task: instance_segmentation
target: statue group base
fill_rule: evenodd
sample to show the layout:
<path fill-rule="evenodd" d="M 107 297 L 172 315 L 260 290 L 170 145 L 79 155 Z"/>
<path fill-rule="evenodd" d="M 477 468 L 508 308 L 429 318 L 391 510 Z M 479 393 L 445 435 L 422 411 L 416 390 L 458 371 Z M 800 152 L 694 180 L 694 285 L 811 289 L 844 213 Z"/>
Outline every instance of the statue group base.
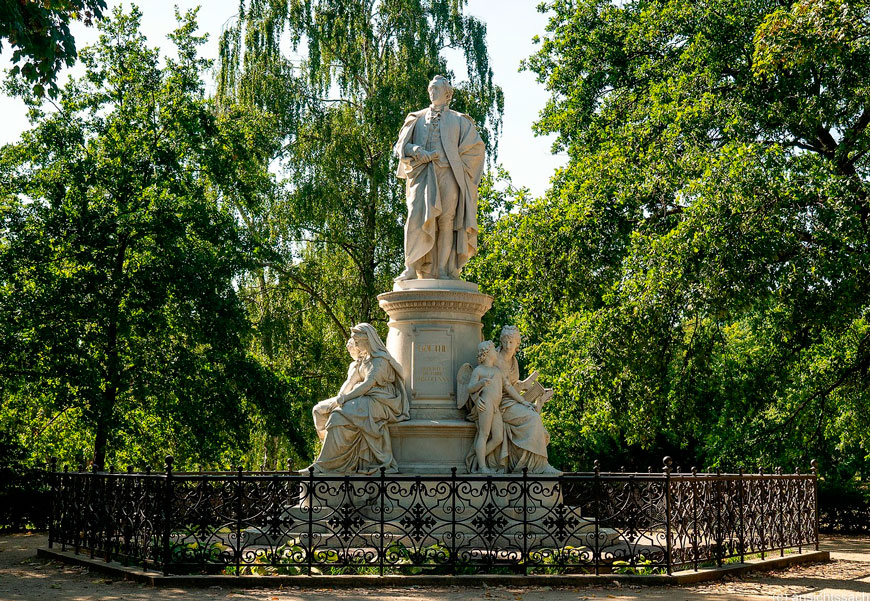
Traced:
<path fill-rule="evenodd" d="M 463 363 L 476 364 L 477 347 L 482 340 L 482 317 L 492 305 L 492 296 L 480 293 L 476 284 L 458 280 L 430 280 L 422 279 L 395 283 L 394 290 L 378 296 L 380 306 L 389 316 L 389 331 L 385 346 L 402 367 L 404 379 L 410 395 L 410 420 L 391 424 L 389 428 L 393 452 L 401 473 L 420 474 L 450 474 L 453 467 L 460 473 L 467 473 L 465 460 L 476 434 L 476 424 L 465 420 L 467 411 L 456 406 L 456 374 Z"/>
<path fill-rule="evenodd" d="M 579 507 L 565 506 L 560 484 L 555 480 L 534 487 L 534 499 L 527 499 L 520 495 L 522 474 L 504 474 L 495 479 L 484 478 L 464 481 L 454 497 L 447 494 L 453 468 L 457 474 L 467 474 L 466 460 L 476 435 L 476 424 L 466 420 L 467 410 L 456 406 L 456 375 L 464 362 L 475 366 L 482 335 L 482 316 L 491 308 L 493 297 L 480 293 L 477 284 L 456 280 L 421 280 L 397 282 L 392 291 L 377 296 L 381 307 L 390 317 L 386 347 L 399 364 L 410 396 L 410 419 L 389 425 L 392 450 L 401 476 L 429 477 L 391 481 L 384 501 L 378 497 L 379 475 L 344 482 L 342 474 L 330 474 L 325 481 L 318 481 L 312 494 L 304 484 L 298 502 L 287 508 L 286 520 L 302 525 L 313 516 L 315 522 L 310 533 L 302 530 L 289 534 L 295 541 L 324 548 L 346 549 L 387 547 L 393 541 L 414 549 L 430 545 L 453 546 L 460 552 L 483 549 L 509 548 L 521 539 L 530 547 L 556 544 L 544 522 L 556 515 L 572 515 L 573 531 L 559 544 L 579 550 L 606 547 L 615 553 L 625 544 L 613 529 L 596 527 L 595 522 L 582 516 Z M 255 530 L 244 534 L 249 544 L 277 544 L 270 535 Z M 353 518 L 353 530 L 343 537 L 334 530 L 349 511 Z M 497 532 L 487 532 L 487 519 L 498 525 Z M 427 527 L 418 532 L 412 526 L 417 522 Z"/>

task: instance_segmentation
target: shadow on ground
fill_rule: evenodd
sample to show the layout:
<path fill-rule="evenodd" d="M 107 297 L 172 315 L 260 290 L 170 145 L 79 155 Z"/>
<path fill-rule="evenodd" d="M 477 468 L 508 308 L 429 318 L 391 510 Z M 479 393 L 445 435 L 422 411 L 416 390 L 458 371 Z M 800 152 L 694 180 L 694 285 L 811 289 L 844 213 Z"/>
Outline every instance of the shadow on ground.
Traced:
<path fill-rule="evenodd" d="M 713 583 L 680 588 L 659 588 L 632 586 L 596 586 L 580 588 L 550 589 L 543 587 L 482 587 L 468 588 L 452 587 L 438 588 L 409 587 L 368 590 L 340 590 L 287 587 L 275 590 L 263 589 L 244 590 L 215 588 L 203 589 L 150 588 L 142 585 L 111 579 L 82 567 L 71 566 L 35 558 L 36 549 L 46 544 L 47 538 L 42 534 L 0 535 L 0 601 L 30 600 L 63 601 L 159 601 L 173 599 L 248 599 L 258 601 L 325 601 L 329 600 L 406 601 L 438 600 L 449 601 L 483 600 L 490 601 L 556 601 L 604 599 L 624 599 L 658 601 L 769 600 L 773 597 L 785 598 L 796 595 L 807 595 L 807 599 L 830 599 L 837 595 L 844 599 L 870 597 L 870 539 L 855 537 L 825 537 L 820 548 L 831 552 L 834 561 L 822 564 L 799 565 L 775 572 L 757 573 Z"/>

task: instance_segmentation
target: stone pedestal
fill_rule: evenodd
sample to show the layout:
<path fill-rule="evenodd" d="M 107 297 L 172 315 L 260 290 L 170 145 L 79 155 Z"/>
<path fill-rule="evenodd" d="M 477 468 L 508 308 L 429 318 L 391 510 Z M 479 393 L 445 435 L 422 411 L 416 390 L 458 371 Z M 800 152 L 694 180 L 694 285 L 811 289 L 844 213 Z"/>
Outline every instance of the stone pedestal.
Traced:
<path fill-rule="evenodd" d="M 491 306 L 493 297 L 480 293 L 476 284 L 455 280 L 413 280 L 397 283 L 393 291 L 378 295 L 379 305 L 390 317 L 386 346 L 403 368 L 403 375 L 410 394 L 410 420 L 391 425 L 390 429 L 393 451 L 402 473 L 448 474 L 453 466 L 461 473 L 465 472 L 465 457 L 472 444 L 476 431 L 475 424 L 465 421 L 466 410 L 456 408 L 456 373 L 463 363 L 476 364 L 477 345 L 482 341 L 482 317 Z"/>

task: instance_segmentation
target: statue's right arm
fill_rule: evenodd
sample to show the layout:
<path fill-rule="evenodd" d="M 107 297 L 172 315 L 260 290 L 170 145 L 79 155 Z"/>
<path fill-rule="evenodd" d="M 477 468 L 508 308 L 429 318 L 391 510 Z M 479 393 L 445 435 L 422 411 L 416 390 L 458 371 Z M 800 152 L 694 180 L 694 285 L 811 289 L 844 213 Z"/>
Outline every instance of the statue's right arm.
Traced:
<path fill-rule="evenodd" d="M 534 405 L 525 400 L 519 391 L 512 385 L 507 377 L 503 377 L 503 388 L 512 399 L 527 406 L 532 406 Z"/>
<path fill-rule="evenodd" d="M 344 402 L 364 395 L 370 391 L 376 383 L 378 374 L 378 369 L 379 365 L 375 365 L 366 375 L 365 379 L 354 387 L 349 392 L 344 395 Z M 380 359 L 376 359 L 375 362 L 380 362 Z"/>
<path fill-rule="evenodd" d="M 355 384 L 359 381 L 357 370 L 354 364 L 351 364 L 350 368 L 349 366 L 347 377 L 345 381 L 341 386 L 339 390 L 339 394 L 346 394 L 352 387 Z"/>
<path fill-rule="evenodd" d="M 405 157 L 412 158 L 419 158 L 423 149 L 420 145 L 415 144 L 411 143 L 407 143 L 404 147 L 404 153 Z"/>

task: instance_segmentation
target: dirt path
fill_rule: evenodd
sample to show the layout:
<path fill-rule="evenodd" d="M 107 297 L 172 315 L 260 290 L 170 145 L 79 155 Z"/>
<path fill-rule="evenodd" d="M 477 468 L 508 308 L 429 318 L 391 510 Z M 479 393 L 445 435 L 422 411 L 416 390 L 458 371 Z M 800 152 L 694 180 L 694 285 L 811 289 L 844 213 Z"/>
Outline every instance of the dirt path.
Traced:
<path fill-rule="evenodd" d="M 101 574 L 81 568 L 35 558 L 35 549 L 47 543 L 44 535 L 0 535 L 0 601 L 36 600 L 57 601 L 156 601 L 186 599 L 245 599 L 257 601 L 321 601 L 333 600 L 406 601 L 442 600 L 447 601 L 550 601 L 589 600 L 692 601 L 793 599 L 797 601 L 870 601 L 870 539 L 853 537 L 828 537 L 823 540 L 822 549 L 831 551 L 834 561 L 828 564 L 803 565 L 774 572 L 753 574 L 720 582 L 688 587 L 664 588 L 602 586 L 564 589 L 491 587 L 467 588 L 451 587 L 439 589 L 415 587 L 369 590 L 339 590 L 286 588 L 281 590 L 191 589 L 153 588 L 122 581 L 114 581 Z"/>

